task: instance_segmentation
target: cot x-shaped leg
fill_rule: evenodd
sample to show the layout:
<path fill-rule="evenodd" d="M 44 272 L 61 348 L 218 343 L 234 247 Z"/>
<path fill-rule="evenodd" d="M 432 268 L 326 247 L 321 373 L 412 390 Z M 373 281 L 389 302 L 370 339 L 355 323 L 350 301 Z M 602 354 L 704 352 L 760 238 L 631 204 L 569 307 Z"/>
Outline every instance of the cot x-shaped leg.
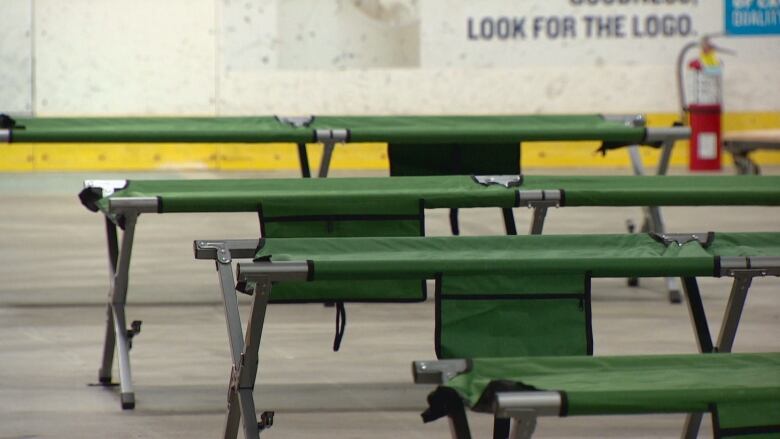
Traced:
<path fill-rule="evenodd" d="M 716 345 L 713 345 L 696 278 L 688 277 L 681 278 L 689 307 L 692 323 L 697 336 L 697 342 L 700 352 L 704 353 L 725 352 L 731 352 L 739 323 L 750 286 L 754 275 L 750 273 L 735 274 L 733 283 Z M 703 417 L 702 413 L 687 414 L 682 436 L 685 439 L 692 439 L 697 437 L 700 425 Z"/>
<path fill-rule="evenodd" d="M 113 358 L 115 349 L 118 356 L 120 378 L 121 400 L 122 409 L 133 409 L 135 405 L 135 399 L 131 375 L 129 353 L 132 336 L 140 330 L 140 322 L 133 324 L 133 329 L 129 330 L 126 322 L 125 309 L 129 279 L 129 267 L 135 228 L 137 220 L 137 213 L 129 213 L 124 216 L 125 226 L 121 247 L 118 245 L 117 226 L 106 216 L 106 224 L 108 248 L 110 281 L 107 309 L 107 318 L 102 361 L 99 373 L 99 382 L 105 385 L 111 384 Z"/>
<path fill-rule="evenodd" d="M 259 360 L 258 356 L 259 348 L 270 289 L 270 281 L 258 281 L 255 289 L 245 338 L 242 330 L 231 262 L 229 257 L 216 261 L 224 305 L 231 353 L 232 365 L 228 393 L 228 404 L 224 432 L 224 439 L 233 439 L 237 437 L 240 421 L 242 417 L 245 439 L 257 439 L 261 431 L 272 424 L 273 414 L 263 413 L 262 422 L 258 423 L 253 395 Z"/>

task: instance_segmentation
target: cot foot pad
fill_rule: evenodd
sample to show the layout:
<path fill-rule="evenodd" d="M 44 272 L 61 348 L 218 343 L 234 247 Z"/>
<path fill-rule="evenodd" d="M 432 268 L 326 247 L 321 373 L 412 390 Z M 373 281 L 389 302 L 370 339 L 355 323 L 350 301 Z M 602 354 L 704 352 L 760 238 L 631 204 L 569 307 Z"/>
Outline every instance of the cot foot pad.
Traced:
<path fill-rule="evenodd" d="M 99 375 L 99 383 L 102 385 L 108 386 L 113 384 L 112 381 L 112 377 L 110 376 L 105 376 Z"/>
<path fill-rule="evenodd" d="M 260 431 L 268 429 L 273 425 L 274 416 L 275 412 L 273 411 L 266 411 L 261 414 L 260 418 L 260 422 L 258 422 L 258 428 Z"/>
<path fill-rule="evenodd" d="M 135 404 L 134 393 L 121 393 L 121 399 L 122 409 L 125 410 L 131 410 L 135 408 Z"/>
<path fill-rule="evenodd" d="M 669 302 L 674 304 L 678 304 L 682 302 L 682 296 L 679 290 L 670 290 L 669 293 Z"/>
<path fill-rule="evenodd" d="M 628 278 L 627 281 L 627 285 L 630 287 L 635 287 L 639 286 L 639 279 L 637 278 Z"/>

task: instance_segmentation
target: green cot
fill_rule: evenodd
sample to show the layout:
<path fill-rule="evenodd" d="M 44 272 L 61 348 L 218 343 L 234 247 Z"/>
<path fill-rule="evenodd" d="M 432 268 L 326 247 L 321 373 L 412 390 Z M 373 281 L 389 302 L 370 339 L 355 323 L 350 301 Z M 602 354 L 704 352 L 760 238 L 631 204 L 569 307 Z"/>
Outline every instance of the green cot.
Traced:
<path fill-rule="evenodd" d="M 297 144 L 302 172 L 306 176 L 310 175 L 306 143 L 323 142 L 325 147 L 319 175 L 327 175 L 335 143 L 362 142 L 382 142 L 388 144 L 392 175 L 464 174 L 483 173 L 519 173 L 519 144 L 524 141 L 601 141 L 603 150 L 637 144 L 660 146 L 662 142 L 689 137 L 690 130 L 684 127 L 660 128 L 645 128 L 642 116 L 610 117 L 591 115 L 495 115 L 473 116 L 312 116 L 294 117 L 272 116 L 232 117 L 117 117 L 81 118 L 21 117 L 14 119 L 4 116 L 0 121 L 0 142 L 229 142 L 252 143 L 284 142 Z M 484 154 L 486 148 L 492 153 Z"/>
<path fill-rule="evenodd" d="M 772 373 L 780 355 L 729 355 L 752 277 L 780 275 L 780 233 L 709 233 L 698 234 L 550 235 L 471 237 L 297 238 L 248 240 L 194 241 L 195 257 L 216 260 L 221 293 L 225 304 L 234 372 L 230 381 L 245 383 L 231 390 L 228 407 L 230 438 L 238 431 L 241 416 L 246 437 L 256 437 L 259 428 L 254 417 L 252 390 L 257 371 L 257 355 L 266 309 L 275 288 L 286 283 L 377 280 L 432 279 L 436 280 L 436 351 L 443 358 L 476 351 L 474 361 L 416 362 L 418 381 L 431 382 L 431 372 L 449 385 L 433 395 L 427 420 L 446 415 L 453 419 L 459 439 L 470 437 L 465 420 L 461 399 L 477 404 L 494 378 L 458 374 L 465 370 L 490 371 L 493 363 L 480 357 L 492 352 L 510 362 L 495 375 L 521 362 L 540 375 L 527 383 L 515 375 L 494 379 L 511 383 L 513 389 L 550 388 L 559 398 L 556 413 L 560 413 L 560 395 L 568 395 L 568 389 L 551 385 L 556 369 L 576 368 L 587 363 L 624 378 L 613 382 L 615 386 L 625 385 L 618 413 L 683 412 L 717 411 L 723 429 L 765 428 L 766 416 L 744 420 L 745 400 L 751 398 L 751 413 L 774 413 L 780 377 Z M 680 381 L 706 370 L 701 379 L 675 391 L 673 379 L 652 401 L 647 400 L 648 384 L 642 384 L 643 369 L 631 370 L 646 357 L 606 359 L 587 356 L 593 352 L 590 318 L 590 281 L 593 277 L 650 277 L 681 276 L 700 351 L 708 354 L 706 360 L 696 356 L 647 357 L 647 362 L 670 368 Z M 713 344 L 696 277 L 729 276 L 735 278 L 718 341 Z M 567 414 L 609 413 L 607 389 L 582 385 L 570 390 L 578 405 L 566 409 Z M 254 262 L 237 264 L 236 277 L 243 293 L 254 295 L 244 337 L 238 312 L 232 260 L 253 251 Z M 534 425 L 536 416 L 552 413 L 547 392 L 541 409 L 520 408 L 517 425 Z M 514 416 L 511 411 L 497 413 L 499 430 L 509 432 L 507 419 Z M 706 376 L 714 379 L 727 376 L 726 370 L 733 371 L 725 385 L 703 382 Z M 687 431 L 698 429 L 700 414 L 689 419 Z M 674 398 L 686 388 L 691 395 L 678 401 Z M 456 392 L 458 398 L 442 397 L 448 388 Z M 583 365 L 579 377 L 590 371 Z M 461 368 L 448 371 L 453 363 Z M 544 368 L 554 370 L 545 376 Z"/>

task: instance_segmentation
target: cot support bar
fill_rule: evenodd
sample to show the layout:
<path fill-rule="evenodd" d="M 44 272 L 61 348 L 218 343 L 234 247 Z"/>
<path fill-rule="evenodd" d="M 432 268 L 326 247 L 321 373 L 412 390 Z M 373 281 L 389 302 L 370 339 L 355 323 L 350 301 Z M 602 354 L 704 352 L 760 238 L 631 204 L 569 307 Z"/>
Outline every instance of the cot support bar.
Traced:
<path fill-rule="evenodd" d="M 302 177 L 305 178 L 310 178 L 311 174 L 306 144 L 304 143 L 298 143 L 297 148 Z"/>
<path fill-rule="evenodd" d="M 118 246 L 116 226 L 106 216 L 106 223 L 109 259 L 110 285 L 107 310 L 107 324 L 105 336 L 102 362 L 99 372 L 99 381 L 104 384 L 110 384 L 114 350 L 117 351 L 120 376 L 121 402 L 123 409 L 133 409 L 135 405 L 135 400 L 132 382 L 129 353 L 132 336 L 140 330 L 140 322 L 134 324 L 134 330 L 128 330 L 125 314 L 125 309 L 129 279 L 128 275 L 135 228 L 137 221 L 138 213 L 130 211 L 124 214 L 125 226 L 121 246 Z"/>
<path fill-rule="evenodd" d="M 690 318 L 696 335 L 699 352 L 704 353 L 709 353 L 713 352 L 714 348 L 706 316 L 697 281 L 695 277 L 683 277 L 682 282 L 687 301 Z"/>
<path fill-rule="evenodd" d="M 320 178 L 325 178 L 328 174 L 334 148 L 335 148 L 335 142 L 329 141 L 325 141 L 323 147 L 323 153 L 319 171 L 317 176 Z"/>
<path fill-rule="evenodd" d="M 753 275 L 749 274 L 736 274 L 734 280 L 728 302 L 726 308 L 717 343 L 717 348 L 719 352 L 731 352 L 735 338 L 739 322 L 743 311 L 747 296 L 748 291 L 752 283 Z"/>
<path fill-rule="evenodd" d="M 530 234 L 534 235 L 538 235 L 542 234 L 548 208 L 545 206 L 538 206 L 534 208 L 532 224 L 531 223 Z"/>
<path fill-rule="evenodd" d="M 668 171 L 672 151 L 675 141 L 673 140 L 667 140 L 662 143 L 661 149 L 661 156 L 659 160 L 657 171 L 657 175 L 666 175 Z"/>
<path fill-rule="evenodd" d="M 670 127 L 651 127 L 646 129 L 645 142 L 649 143 L 662 142 L 672 142 L 683 139 L 690 138 L 691 132 L 690 127 L 682 126 L 674 126 Z"/>
<path fill-rule="evenodd" d="M 517 235 L 517 231 L 514 217 L 513 212 L 511 208 L 502 208 L 502 214 L 505 226 L 505 230 L 507 235 Z"/>
<path fill-rule="evenodd" d="M 115 277 L 117 269 L 118 253 L 118 248 L 117 227 L 106 215 L 105 221 L 107 236 L 107 241 L 109 265 L 109 281 L 108 302 L 106 306 L 106 328 L 104 342 L 103 356 L 98 376 L 100 383 L 107 385 L 111 383 L 112 367 L 115 348 L 115 338 L 113 310 L 110 301 Z"/>

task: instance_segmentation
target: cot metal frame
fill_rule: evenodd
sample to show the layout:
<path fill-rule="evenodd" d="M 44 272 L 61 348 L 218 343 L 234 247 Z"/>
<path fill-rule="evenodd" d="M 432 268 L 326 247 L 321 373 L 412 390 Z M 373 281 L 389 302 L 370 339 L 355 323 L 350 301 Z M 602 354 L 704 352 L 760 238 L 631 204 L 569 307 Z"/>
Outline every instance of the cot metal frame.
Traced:
<path fill-rule="evenodd" d="M 228 387 L 228 398 L 223 438 L 228 439 L 235 439 L 242 424 L 245 439 L 257 439 L 262 431 L 273 426 L 273 411 L 262 412 L 258 423 L 253 391 L 259 365 L 259 347 L 272 283 L 279 281 L 305 281 L 308 274 L 307 262 L 274 263 L 273 268 L 249 278 L 239 270 L 234 278 L 232 264 L 233 258 L 253 258 L 258 245 L 259 240 L 199 240 L 194 243 L 195 259 L 211 259 L 215 261 L 219 279 L 220 290 L 224 305 L 232 365 Z M 241 282 L 252 281 L 255 285 L 253 290 L 250 315 L 246 325 L 246 333 L 242 330 L 236 286 L 236 278 Z"/>
<path fill-rule="evenodd" d="M 157 212 L 157 198 L 140 198 L 126 199 L 119 206 L 115 206 L 116 219 L 112 220 L 108 215 L 104 216 L 106 230 L 109 266 L 109 287 L 106 314 L 106 326 L 101 366 L 98 373 L 99 383 L 106 386 L 112 386 L 112 368 L 115 349 L 117 354 L 119 368 L 121 405 L 123 409 L 133 409 L 135 405 L 135 396 L 132 383 L 129 354 L 133 338 L 141 331 L 141 320 L 135 320 L 128 328 L 125 310 L 129 283 L 129 268 L 137 220 L 139 215 L 146 212 Z M 104 197 L 110 195 L 114 190 L 125 186 L 126 181 L 116 180 L 85 181 L 85 187 L 102 189 Z M 124 229 L 120 242 L 118 236 L 119 221 Z"/>
<path fill-rule="evenodd" d="M 780 276 L 780 257 L 759 257 L 721 257 L 719 276 L 733 277 L 733 281 L 717 341 L 713 344 L 696 277 L 683 277 L 681 280 L 687 300 L 690 317 L 700 353 L 731 352 L 750 286 L 754 277 Z M 559 416 L 562 402 L 560 393 L 552 391 L 541 391 L 537 392 L 503 392 L 497 393 L 494 407 L 495 425 L 499 426 L 502 422 L 511 421 L 511 428 L 494 434 L 493 438 L 527 439 L 531 437 L 536 427 L 537 418 L 541 416 Z M 468 364 L 464 359 L 448 360 L 416 361 L 411 364 L 415 382 L 422 384 L 444 384 L 459 374 L 468 370 Z M 448 416 L 453 439 L 465 439 L 471 437 L 467 421 L 463 419 L 455 419 L 461 415 L 456 411 Z M 697 438 L 703 413 L 687 414 L 681 437 L 685 439 Z"/>
<path fill-rule="evenodd" d="M 723 146 L 724 150 L 732 154 L 738 174 L 749 174 L 760 175 L 760 166 L 749 156 L 753 152 L 760 149 L 773 150 L 780 150 L 780 130 L 775 130 L 777 132 L 764 134 L 761 132 L 749 132 L 744 133 L 738 132 L 728 133 L 724 134 Z"/>

